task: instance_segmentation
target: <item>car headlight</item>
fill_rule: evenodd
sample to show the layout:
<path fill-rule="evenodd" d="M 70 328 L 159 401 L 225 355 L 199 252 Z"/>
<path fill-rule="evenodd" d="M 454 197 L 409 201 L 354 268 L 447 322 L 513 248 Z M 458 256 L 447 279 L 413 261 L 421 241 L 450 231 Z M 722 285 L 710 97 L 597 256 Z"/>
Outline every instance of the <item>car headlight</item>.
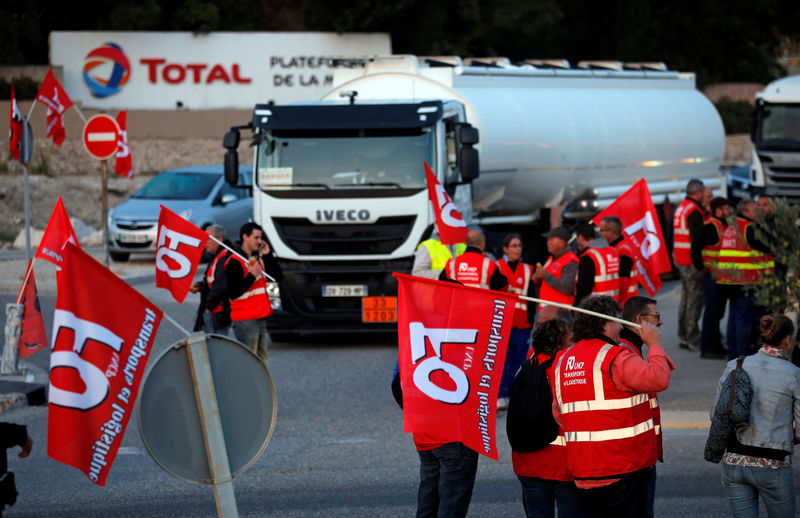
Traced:
<path fill-rule="evenodd" d="M 192 211 L 191 209 L 187 209 L 187 210 L 182 211 L 178 214 L 182 217 L 188 221 L 190 221 L 191 215 L 192 215 Z"/>
<path fill-rule="evenodd" d="M 112 226 L 113 220 L 113 209 L 109 211 L 107 217 L 107 224 L 110 228 Z"/>

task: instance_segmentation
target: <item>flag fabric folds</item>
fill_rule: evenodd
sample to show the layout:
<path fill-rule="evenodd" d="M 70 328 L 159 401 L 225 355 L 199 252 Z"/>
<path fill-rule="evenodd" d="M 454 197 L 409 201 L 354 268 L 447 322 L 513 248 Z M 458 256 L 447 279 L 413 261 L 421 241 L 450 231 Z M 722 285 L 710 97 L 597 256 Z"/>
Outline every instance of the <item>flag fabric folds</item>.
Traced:
<path fill-rule="evenodd" d="M 51 138 L 56 146 L 61 146 L 65 138 L 65 133 L 63 115 L 73 104 L 71 100 L 53 74 L 51 69 L 49 69 L 41 85 L 35 100 L 43 104 L 47 107 L 47 132 L 46 136 Z"/>
<path fill-rule="evenodd" d="M 46 260 L 58 266 L 63 262 L 63 249 L 67 242 L 71 242 L 78 247 L 78 240 L 66 211 L 61 198 L 59 197 L 55 206 L 34 257 Z"/>
<path fill-rule="evenodd" d="M 609 216 L 616 216 L 621 220 L 623 227 L 623 235 L 629 240 L 636 255 L 635 262 L 639 274 L 638 279 L 640 283 L 651 297 L 661 289 L 660 273 L 671 271 L 671 266 L 662 229 L 659 220 L 646 180 L 642 178 L 603 211 L 592 219 L 597 223 L 603 218 Z"/>
<path fill-rule="evenodd" d="M 116 119 L 120 129 L 117 140 L 117 148 L 115 166 L 115 170 L 116 174 L 129 178 L 133 178 L 132 158 L 129 146 L 127 132 L 127 111 L 120 111 Z"/>
<path fill-rule="evenodd" d="M 104 486 L 132 413 L 142 377 L 162 315 L 156 306 L 80 249 L 70 244 L 64 249 L 65 261 L 57 276 L 58 292 L 53 324 L 48 417 L 48 454 L 51 458 L 81 470 L 97 485 Z"/>
<path fill-rule="evenodd" d="M 21 146 L 23 131 L 22 115 L 16 100 L 13 85 L 11 88 L 10 111 L 9 145 L 12 156 L 14 160 L 19 160 L 21 155 Z"/>
<path fill-rule="evenodd" d="M 404 432 L 424 433 L 445 442 L 462 442 L 468 447 L 493 459 L 499 459 L 496 444 L 496 403 L 517 296 L 511 293 L 486 290 L 395 273 L 398 283 L 398 309 L 399 367 L 403 396 Z"/>
<path fill-rule="evenodd" d="M 444 244 L 456 244 L 465 242 L 468 231 L 467 224 L 451 199 L 426 162 L 424 164 L 426 175 L 429 198 L 431 201 L 439 235 L 439 240 Z"/>
<path fill-rule="evenodd" d="M 159 218 L 157 246 L 155 259 L 156 275 L 156 286 L 169 290 L 176 301 L 182 303 L 185 299 L 193 282 L 194 276 L 203 254 L 208 235 L 207 233 L 162 205 Z"/>
<path fill-rule="evenodd" d="M 48 345 L 44 324 L 38 297 L 33 269 L 32 268 L 32 260 L 29 260 L 27 281 L 24 288 L 20 302 L 23 306 L 23 319 L 21 327 L 21 334 L 19 342 L 19 358 L 26 359 L 35 353 Z"/>

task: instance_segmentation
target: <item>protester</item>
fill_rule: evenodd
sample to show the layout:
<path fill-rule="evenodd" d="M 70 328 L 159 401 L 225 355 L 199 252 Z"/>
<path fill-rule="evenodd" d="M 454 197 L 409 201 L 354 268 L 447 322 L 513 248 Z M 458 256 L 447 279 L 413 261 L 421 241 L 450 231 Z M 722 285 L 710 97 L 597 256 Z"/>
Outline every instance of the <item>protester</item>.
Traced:
<path fill-rule="evenodd" d="M 576 239 L 580 253 L 578 272 L 575 291 L 574 305 L 579 305 L 583 299 L 590 295 L 606 295 L 615 299 L 619 298 L 619 257 L 617 252 L 605 239 L 597 237 L 593 226 L 585 223 L 578 226 L 576 233 Z"/>
<path fill-rule="evenodd" d="M 623 307 L 622 319 L 639 325 L 647 321 L 659 328 L 664 324 L 656 306 L 657 302 L 653 299 L 641 296 L 635 296 L 628 300 Z M 654 514 L 654 504 L 656 485 L 656 468 L 655 464 L 650 468 L 644 470 L 642 491 L 645 497 L 645 506 L 641 517 L 646 518 L 652 518 Z M 644 359 L 644 353 L 643 348 L 646 344 L 643 339 L 641 329 L 626 325 L 620 333 L 620 344 Z M 658 461 L 663 462 L 663 445 L 661 427 L 661 415 L 656 392 L 652 391 L 648 395 L 650 399 L 652 415 L 656 438 Z"/>
<path fill-rule="evenodd" d="M 731 434 L 722 462 L 722 480 L 734 517 L 756 517 L 759 513 L 759 495 L 770 518 L 794 517 L 796 505 L 791 459 L 794 444 L 800 442 L 800 369 L 789 362 L 793 347 L 794 327 L 790 319 L 783 315 L 763 317 L 760 322 L 761 347 L 756 354 L 745 358 L 742 367 L 749 377 L 753 392 L 749 422 Z M 718 382 L 714 408 L 724 382 L 738 362 L 731 360 Z"/>
<path fill-rule="evenodd" d="M 263 240 L 263 229 L 255 222 L 247 222 L 240 229 L 240 241 L 234 249 L 239 255 L 231 253 L 224 262 L 224 276 L 216 276 L 207 300 L 208 309 L 214 311 L 218 305 L 228 302 L 232 329 L 237 340 L 255 353 L 266 364 L 268 337 L 265 320 L 272 312 L 263 271 L 279 282 L 282 276 L 281 268 L 269 247 Z"/>
<path fill-rule="evenodd" d="M 484 254 L 485 244 L 485 238 L 481 230 L 473 229 L 468 232 L 466 240 L 466 249 L 464 253 L 447 261 L 439 277 L 440 280 L 454 280 L 468 286 L 479 287 L 486 289 L 500 290 L 506 287 L 508 281 L 500 271 L 495 261 L 489 258 Z"/>
<path fill-rule="evenodd" d="M 649 347 L 647 360 L 627 348 L 618 345 L 622 324 L 597 316 L 577 313 L 573 328 L 574 346 L 558 354 L 555 376 L 553 413 L 565 433 L 568 467 L 578 488 L 585 516 L 619 518 L 642 516 L 646 507 L 646 480 L 659 455 L 649 393 L 667 389 L 674 366 L 661 346 L 658 327 L 647 321 L 641 322 L 641 338 Z M 620 318 L 620 305 L 610 296 L 591 296 L 579 307 L 599 314 Z"/>
<path fill-rule="evenodd" d="M 553 518 L 557 506 L 559 518 L 577 518 L 582 516 L 578 492 L 567 466 L 567 455 L 563 432 L 559 429 L 559 436 L 555 441 L 542 449 L 532 452 L 522 452 L 512 451 L 512 465 L 522 487 L 523 507 L 528 518 Z M 557 312 L 556 306 L 546 306 L 540 312 L 540 317 L 532 337 L 532 345 L 533 361 L 542 364 L 555 356 L 558 352 L 572 346 L 571 333 L 567 321 L 560 318 L 553 318 Z M 556 365 L 555 361 L 546 371 L 551 387 Z"/>
<path fill-rule="evenodd" d="M 675 211 L 673 219 L 673 258 L 681 277 L 682 284 L 678 315 L 678 327 L 679 347 L 685 349 L 696 351 L 701 340 L 699 322 L 702 309 L 704 289 L 702 270 L 693 265 L 691 254 L 691 245 L 705 222 L 703 203 L 705 188 L 703 182 L 697 179 L 692 179 L 687 183 L 685 199 L 680 203 Z"/>
<path fill-rule="evenodd" d="M 702 202 L 702 206 L 704 213 L 704 223 L 708 222 L 711 216 L 711 211 L 710 204 L 713 198 L 713 190 L 708 186 L 704 186 L 703 197 Z"/>
<path fill-rule="evenodd" d="M 702 275 L 704 289 L 703 294 L 704 311 L 701 338 L 701 358 L 710 359 L 721 359 L 726 357 L 726 353 L 722 345 L 720 330 L 720 322 L 724 313 L 728 295 L 727 287 L 718 283 L 716 279 L 720 249 L 722 245 L 722 236 L 727 225 L 727 218 L 731 213 L 730 203 L 727 199 L 719 197 L 713 199 L 711 203 L 712 215 L 710 222 L 703 225 L 701 229 L 693 238 L 691 244 L 691 256 L 694 266 Z"/>
<path fill-rule="evenodd" d="M 28 435 L 26 426 L 5 422 L 0 422 L 0 437 L 2 440 L 3 453 L 0 457 L 0 518 L 2 515 L 2 511 L 7 507 L 13 506 L 16 501 L 17 494 L 13 472 L 8 472 L 7 461 L 7 454 L 6 450 L 15 446 L 21 446 L 21 451 L 17 457 L 24 458 L 28 457 L 32 449 L 33 442 L 30 436 Z"/>
<path fill-rule="evenodd" d="M 462 254 L 466 248 L 466 244 L 462 243 L 451 245 L 444 245 L 439 238 L 438 232 L 435 229 L 430 238 L 421 242 L 418 246 L 415 253 L 412 271 L 412 275 L 433 279 L 438 279 L 447 261 Z"/>
<path fill-rule="evenodd" d="M 226 240 L 224 227 L 215 224 L 207 227 L 206 231 L 211 238 L 206 241 L 205 251 L 210 257 L 209 263 L 202 280 L 195 283 L 190 287 L 190 292 L 195 293 L 199 292 L 201 297 L 197 312 L 195 324 L 193 330 L 198 331 L 202 330 L 207 333 L 228 334 L 230 323 L 230 311 L 223 311 L 224 303 L 216 307 L 214 312 L 208 310 L 207 305 L 208 296 L 216 276 L 224 275 L 224 263 L 229 251 L 219 243 L 224 243 L 230 247 L 231 243 Z M 217 283 L 217 289 L 224 284 Z"/>
<path fill-rule="evenodd" d="M 619 295 L 618 300 L 622 306 L 630 298 L 637 295 L 639 290 L 638 283 L 638 271 L 635 264 L 635 254 L 631 245 L 622 233 L 623 226 L 621 220 L 615 216 L 609 216 L 601 219 L 598 232 L 610 245 L 616 249 L 619 257 Z"/>
<path fill-rule="evenodd" d="M 578 258 L 569 247 L 570 234 L 564 227 L 556 227 L 542 235 L 547 239 L 547 249 L 550 254 L 544 266 L 538 264 L 533 276 L 534 283 L 540 284 L 539 298 L 547 301 L 565 304 L 573 304 L 575 289 L 575 281 L 578 269 Z M 543 309 L 540 304 L 539 310 Z"/>

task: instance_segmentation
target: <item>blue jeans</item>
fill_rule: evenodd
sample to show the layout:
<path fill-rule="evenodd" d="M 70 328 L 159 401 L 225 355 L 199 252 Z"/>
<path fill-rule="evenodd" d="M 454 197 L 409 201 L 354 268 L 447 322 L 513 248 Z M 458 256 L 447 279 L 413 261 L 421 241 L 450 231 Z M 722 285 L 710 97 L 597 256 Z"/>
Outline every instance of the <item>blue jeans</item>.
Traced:
<path fill-rule="evenodd" d="M 266 326 L 265 319 L 257 319 L 253 320 L 234 321 L 231 325 L 235 338 L 249 349 L 261 359 L 266 365 L 267 361 L 267 348 L 269 341 Z"/>
<path fill-rule="evenodd" d="M 656 487 L 656 480 L 657 476 L 656 471 L 656 466 L 654 465 L 650 468 L 643 470 L 642 477 L 642 491 L 644 499 L 643 506 L 644 504 L 643 518 L 654 518 L 654 503 Z"/>
<path fill-rule="evenodd" d="M 523 505 L 527 518 L 554 518 L 556 505 L 558 510 L 558 518 L 581 518 L 582 514 L 580 504 L 580 496 L 577 488 L 573 482 L 568 482 L 529 477 L 518 476 L 522 489 Z"/>
<path fill-rule="evenodd" d="M 750 340 L 754 323 L 756 319 L 756 308 L 754 302 L 740 290 L 736 296 L 732 296 L 729 300 L 729 306 L 730 310 L 727 327 L 728 360 L 737 358 L 741 355 L 746 355 L 752 353 L 753 345 Z"/>
<path fill-rule="evenodd" d="M 509 396 L 509 389 L 517 372 L 525 360 L 529 347 L 528 341 L 531 334 L 531 328 L 525 329 L 512 328 L 510 332 L 507 349 L 498 396 L 500 398 L 504 398 Z"/>
<path fill-rule="evenodd" d="M 420 459 L 420 482 L 417 503 L 417 518 L 430 517 L 462 517 L 466 516 L 470 502 L 476 474 L 479 454 L 459 442 L 445 444 L 432 450 L 418 451 Z"/>
<path fill-rule="evenodd" d="M 788 467 L 777 469 L 772 469 L 736 466 L 723 464 L 722 482 L 727 494 L 734 518 L 757 518 L 759 513 L 758 499 L 760 495 L 766 507 L 769 518 L 795 517 L 795 499 L 792 468 Z"/>

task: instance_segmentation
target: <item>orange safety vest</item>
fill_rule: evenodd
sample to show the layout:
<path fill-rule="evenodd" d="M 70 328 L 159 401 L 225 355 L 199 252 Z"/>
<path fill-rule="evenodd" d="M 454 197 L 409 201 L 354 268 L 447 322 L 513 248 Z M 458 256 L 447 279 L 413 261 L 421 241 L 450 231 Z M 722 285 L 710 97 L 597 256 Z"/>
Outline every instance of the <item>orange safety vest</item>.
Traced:
<path fill-rule="evenodd" d="M 771 255 L 764 253 L 749 246 L 745 241 L 746 232 L 752 221 L 737 216 L 735 225 L 728 225 L 722 233 L 717 266 L 717 282 L 721 284 L 748 285 L 761 283 L 768 271 L 774 272 L 774 261 Z"/>
<path fill-rule="evenodd" d="M 653 466 L 657 459 L 656 435 L 649 394 L 624 391 L 617 389 L 610 375 L 611 362 L 623 349 L 619 346 L 610 344 L 600 339 L 585 339 L 560 354 L 557 363 L 555 385 L 555 395 L 561 416 L 566 443 L 569 470 L 576 479 L 601 478 L 617 476 Z"/>
<path fill-rule="evenodd" d="M 595 275 L 592 295 L 606 295 L 618 300 L 620 288 L 619 273 L 619 257 L 616 250 L 610 246 L 599 248 L 589 248 L 584 252 L 590 257 L 594 264 Z"/>
<path fill-rule="evenodd" d="M 208 286 L 210 289 L 215 279 L 214 273 L 219 262 L 227 256 L 229 251 L 223 248 L 214 258 L 211 264 L 206 273 L 206 277 L 205 279 Z M 210 311 L 212 313 L 217 313 L 223 311 L 223 304 L 218 304 L 216 308 Z"/>
<path fill-rule="evenodd" d="M 266 281 L 263 275 L 260 275 L 242 295 L 230 301 L 231 319 L 233 321 L 253 320 L 267 317 L 273 312 L 267 291 Z M 245 277 L 249 274 L 246 261 L 235 254 L 231 254 L 227 261 L 236 260 L 241 264 Z"/>
<path fill-rule="evenodd" d="M 638 295 L 639 288 L 638 281 L 638 269 L 636 263 L 636 257 L 630 245 L 623 238 L 615 246 L 619 257 L 629 257 L 633 262 L 629 277 L 625 278 L 620 277 L 619 300 L 620 306 L 624 305 L 627 300 Z"/>
<path fill-rule="evenodd" d="M 688 266 L 692 264 L 691 255 L 691 238 L 687 222 L 688 217 L 693 211 L 702 210 L 698 204 L 693 199 L 685 198 L 679 205 L 674 213 L 673 224 L 673 234 L 674 238 L 673 253 L 673 257 L 677 266 Z"/>
<path fill-rule="evenodd" d="M 725 227 L 722 221 L 716 218 L 711 218 L 710 223 L 716 227 L 718 238 L 716 244 L 705 246 L 702 250 L 701 254 L 704 267 L 710 274 L 715 275 L 717 270 L 717 264 L 722 241 L 721 238 L 724 232 Z"/>
<path fill-rule="evenodd" d="M 562 269 L 571 262 L 578 262 L 577 256 L 570 250 L 554 261 L 552 254 L 547 260 L 544 266 L 545 270 L 560 280 L 562 277 Z M 544 300 L 571 305 L 573 302 L 574 294 L 566 294 L 548 285 L 545 278 L 540 286 L 539 298 Z M 540 304 L 538 309 L 542 309 L 545 304 Z"/>
<path fill-rule="evenodd" d="M 489 280 L 498 266 L 495 262 L 479 253 L 469 251 L 460 255 L 454 259 L 449 259 L 446 264 L 445 269 L 449 278 L 457 281 L 467 286 L 479 287 L 489 289 Z"/>
<path fill-rule="evenodd" d="M 652 412 L 655 433 L 657 444 L 657 457 L 659 461 L 663 462 L 663 438 L 661 430 L 661 414 L 656 392 L 649 392 L 650 402 L 650 408 Z M 627 340 L 620 338 L 620 345 L 628 348 L 640 357 L 643 357 L 641 351 L 633 344 Z"/>
<path fill-rule="evenodd" d="M 507 287 L 507 291 L 520 295 L 527 296 L 529 284 L 533 273 L 533 267 L 519 260 L 513 273 L 505 259 L 500 259 L 497 264 L 502 274 L 506 277 L 509 283 Z M 530 322 L 528 321 L 527 302 L 523 300 L 518 299 L 516 303 L 514 316 L 513 327 L 519 329 L 526 329 L 530 328 Z"/>

